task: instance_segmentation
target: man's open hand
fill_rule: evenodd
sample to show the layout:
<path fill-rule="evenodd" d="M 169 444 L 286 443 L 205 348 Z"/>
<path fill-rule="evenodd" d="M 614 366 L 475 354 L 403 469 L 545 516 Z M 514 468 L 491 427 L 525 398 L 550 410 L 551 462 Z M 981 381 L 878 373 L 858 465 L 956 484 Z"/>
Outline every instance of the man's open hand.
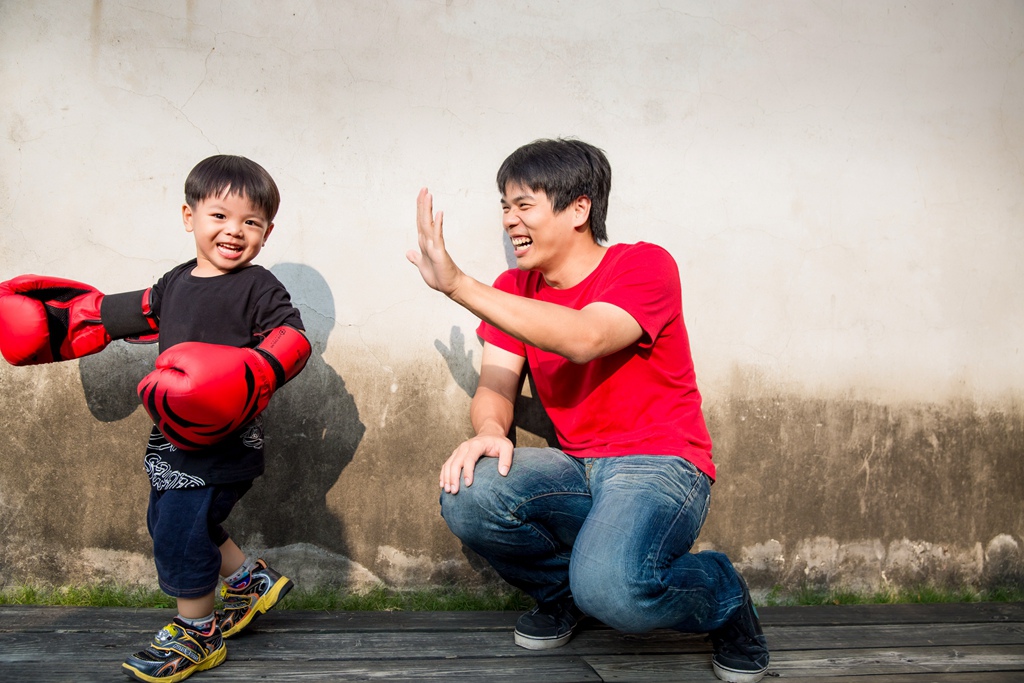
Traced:
<path fill-rule="evenodd" d="M 464 275 L 451 258 L 445 248 L 443 233 L 443 211 L 433 215 L 432 197 L 427 188 L 422 188 L 417 199 L 417 227 L 419 251 L 410 250 L 406 253 L 407 259 L 417 267 L 425 283 L 432 288 L 449 296 L 454 293 Z"/>

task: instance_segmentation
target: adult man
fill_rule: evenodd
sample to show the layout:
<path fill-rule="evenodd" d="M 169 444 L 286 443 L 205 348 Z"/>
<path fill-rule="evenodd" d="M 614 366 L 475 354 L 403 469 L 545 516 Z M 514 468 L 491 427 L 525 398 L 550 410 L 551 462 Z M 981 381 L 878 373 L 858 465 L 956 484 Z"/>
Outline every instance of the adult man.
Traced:
<path fill-rule="evenodd" d="M 456 448 L 440 471 L 442 513 L 452 531 L 510 582 L 536 599 L 538 606 L 518 619 L 514 642 L 532 650 L 567 644 L 586 613 L 621 631 L 636 633 L 664 627 L 712 635 L 714 672 L 725 681 L 759 681 L 767 669 L 769 654 L 747 587 L 723 553 L 689 553 L 706 515 L 715 471 L 683 318 L 677 265 L 667 251 L 649 243 L 603 246 L 611 170 L 602 150 L 576 140 L 538 140 L 519 149 L 507 158 L 496 176 L 507 232 L 518 264 L 489 287 L 461 272 L 444 248 L 441 213 L 433 216 L 432 197 L 424 187 L 417 200 L 418 250 L 407 254 L 427 284 L 479 316 L 484 344 L 478 388 L 472 402 L 471 419 L 476 435 Z M 507 436 L 512 425 L 514 402 L 526 362 L 536 382 L 537 394 L 554 424 L 560 448 L 515 448 Z"/>

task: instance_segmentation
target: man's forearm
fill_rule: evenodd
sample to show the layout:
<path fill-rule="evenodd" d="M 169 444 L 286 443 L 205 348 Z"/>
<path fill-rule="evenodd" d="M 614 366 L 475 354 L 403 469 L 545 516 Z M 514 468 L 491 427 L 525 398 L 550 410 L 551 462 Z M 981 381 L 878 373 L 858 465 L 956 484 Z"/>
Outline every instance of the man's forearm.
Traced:
<path fill-rule="evenodd" d="M 508 399 L 494 391 L 482 387 L 477 390 L 471 403 L 471 422 L 477 436 L 506 436 L 511 428 L 513 420 L 514 406 Z"/>
<path fill-rule="evenodd" d="M 606 334 L 589 319 L 587 312 L 511 294 L 484 284 L 464 274 L 461 284 L 449 296 L 456 302 L 480 318 L 513 337 L 539 349 L 560 355 L 574 362 L 586 362 L 595 357 L 618 350 L 607 345 L 610 335 Z"/>

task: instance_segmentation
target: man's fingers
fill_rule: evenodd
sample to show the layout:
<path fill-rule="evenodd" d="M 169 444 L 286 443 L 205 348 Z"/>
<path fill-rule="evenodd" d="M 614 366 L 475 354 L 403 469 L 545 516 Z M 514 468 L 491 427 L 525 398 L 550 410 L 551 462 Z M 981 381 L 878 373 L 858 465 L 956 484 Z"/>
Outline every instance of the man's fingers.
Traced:
<path fill-rule="evenodd" d="M 425 255 L 429 252 L 437 249 L 444 250 L 443 229 L 443 210 L 433 214 L 432 196 L 426 187 L 420 190 L 417 200 L 417 222 L 420 251 Z"/>
<path fill-rule="evenodd" d="M 454 485 L 453 483 L 451 467 L 451 459 L 445 463 L 442 469 L 440 480 L 440 487 L 444 489 L 447 493 L 453 493 L 457 491 L 458 481 L 458 474 L 457 470 L 455 473 Z"/>
<path fill-rule="evenodd" d="M 420 190 L 417 199 L 417 217 L 421 223 L 429 223 L 430 218 L 432 211 L 432 197 L 426 187 L 425 187 Z"/>
<path fill-rule="evenodd" d="M 502 451 L 498 457 L 498 471 L 503 476 L 507 476 L 511 466 L 513 458 L 513 451 L 510 449 L 502 449 Z"/>
<path fill-rule="evenodd" d="M 510 469 L 513 457 L 513 445 L 506 439 L 498 439 L 478 436 L 464 442 L 455 450 L 442 466 L 439 482 L 440 486 L 448 493 L 457 493 L 461 485 L 471 486 L 474 479 L 475 466 L 482 457 L 498 457 L 498 471 L 505 477 Z"/>
<path fill-rule="evenodd" d="M 475 460 L 469 460 L 463 464 L 462 478 L 464 483 L 467 487 L 472 485 L 475 466 Z M 456 484 L 457 486 L 457 479 Z"/>
<path fill-rule="evenodd" d="M 426 188 L 422 188 L 417 199 L 417 220 L 422 230 L 428 231 L 434 227 L 435 223 L 439 223 L 441 212 L 438 212 L 437 217 L 433 215 L 432 196 Z"/>
<path fill-rule="evenodd" d="M 468 442 L 463 442 L 452 454 L 445 463 L 442 468 L 440 483 L 441 487 L 447 492 L 453 494 L 458 492 L 460 484 L 460 479 L 464 469 L 472 467 L 473 458 L 467 456 L 467 446 Z"/>

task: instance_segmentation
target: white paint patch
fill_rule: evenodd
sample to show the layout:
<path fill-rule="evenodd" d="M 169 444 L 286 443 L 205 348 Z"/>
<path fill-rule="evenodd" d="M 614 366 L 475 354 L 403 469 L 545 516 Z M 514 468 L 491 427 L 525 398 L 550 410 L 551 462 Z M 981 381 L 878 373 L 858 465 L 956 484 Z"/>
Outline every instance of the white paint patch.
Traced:
<path fill-rule="evenodd" d="M 290 545 L 256 552 L 254 548 L 246 547 L 244 551 L 251 556 L 261 556 L 278 571 L 288 576 L 300 587 L 311 588 L 338 587 L 357 592 L 367 591 L 382 584 L 381 579 L 362 565 L 344 556 L 307 543 L 298 543 Z"/>
<path fill-rule="evenodd" d="M 152 559 L 140 553 L 98 548 L 83 548 L 79 555 L 81 580 L 88 578 L 88 582 L 97 584 L 114 583 L 124 586 L 136 586 L 155 587 L 157 583 L 157 575 Z"/>
<path fill-rule="evenodd" d="M 986 559 L 998 553 L 1004 553 L 1008 552 L 1015 553 L 1020 550 L 1020 545 L 1017 540 L 1007 534 L 1000 534 L 995 537 L 988 543 L 985 553 Z"/>
<path fill-rule="evenodd" d="M 999 534 L 989 542 L 984 552 L 980 543 L 965 546 L 947 545 L 903 539 L 886 544 L 878 539 L 841 542 L 834 538 L 822 536 L 804 539 L 795 543 L 788 562 L 785 545 L 774 539 L 742 548 L 736 566 L 748 579 L 752 588 L 778 586 L 793 588 L 803 585 L 834 590 L 843 590 L 866 595 L 891 589 L 912 588 L 924 585 L 980 588 L 1003 577 L 1024 575 L 1024 554 L 1017 539 L 1007 534 Z M 702 544 L 697 550 L 714 549 L 709 544 Z"/>
<path fill-rule="evenodd" d="M 771 539 L 767 542 L 743 547 L 740 560 L 737 564 L 759 571 L 780 572 L 785 566 L 785 554 L 783 544 L 775 539 Z"/>
<path fill-rule="evenodd" d="M 429 556 L 421 554 L 411 554 L 391 546 L 383 545 L 378 547 L 377 560 L 381 571 L 391 585 L 411 587 L 429 585 L 435 583 L 434 577 L 451 571 L 457 568 L 462 564 L 462 560 L 452 560 L 434 561 Z"/>

